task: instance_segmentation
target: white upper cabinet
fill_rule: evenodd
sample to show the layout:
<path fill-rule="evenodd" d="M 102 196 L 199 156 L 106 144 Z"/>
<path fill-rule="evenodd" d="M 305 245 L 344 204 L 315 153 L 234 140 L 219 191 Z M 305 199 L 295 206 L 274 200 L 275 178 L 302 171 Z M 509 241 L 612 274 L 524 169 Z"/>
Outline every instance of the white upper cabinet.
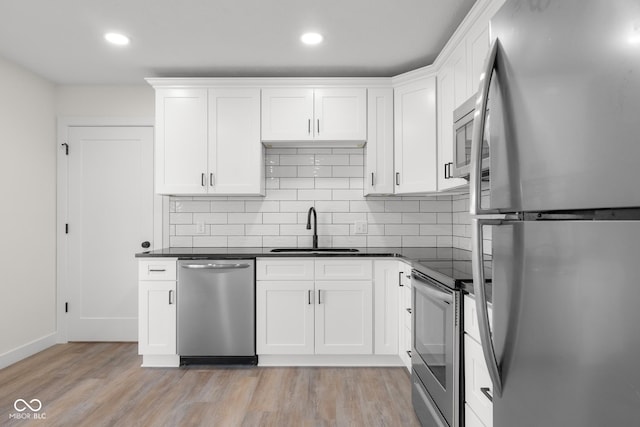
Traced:
<path fill-rule="evenodd" d="M 289 141 L 362 141 L 366 141 L 366 89 L 354 88 L 337 88 L 317 89 L 295 88 L 267 88 L 262 90 L 262 140 L 266 142 Z"/>
<path fill-rule="evenodd" d="M 393 194 L 394 190 L 394 152 L 393 129 L 393 88 L 375 88 L 368 90 L 367 109 L 368 118 L 367 143 L 365 147 L 365 162 L 364 195 Z"/>
<path fill-rule="evenodd" d="M 313 97 L 314 93 L 313 89 L 287 88 L 280 88 L 276 89 L 262 89 L 262 141 L 274 141 L 291 140 L 298 141 L 313 140 L 314 136 L 313 129 Z"/>
<path fill-rule="evenodd" d="M 209 89 L 209 150 L 208 161 L 209 167 L 208 192 L 214 194 L 264 194 L 264 172 L 263 149 L 260 139 L 260 90 L 255 88 L 240 89 Z"/>
<path fill-rule="evenodd" d="M 437 188 L 437 158 L 436 109 L 436 76 L 430 76 L 396 87 L 394 95 L 395 111 L 395 194 L 435 192 Z"/>
<path fill-rule="evenodd" d="M 467 185 L 467 180 L 451 177 L 451 168 L 453 164 L 453 154 L 454 146 L 453 113 L 455 108 L 467 99 L 468 89 L 466 48 L 464 42 L 457 47 L 438 72 L 437 78 L 438 94 L 438 191 L 444 191 Z"/>
<path fill-rule="evenodd" d="M 258 88 L 199 89 L 168 89 L 158 88 L 156 94 L 156 192 L 162 194 L 264 195 L 264 175 L 263 148 L 260 141 L 260 92 Z"/>
<path fill-rule="evenodd" d="M 206 193 L 207 188 L 201 184 L 204 180 L 203 175 L 207 170 L 207 89 L 156 89 L 156 121 L 155 150 L 156 192 L 162 194 L 199 194 Z"/>

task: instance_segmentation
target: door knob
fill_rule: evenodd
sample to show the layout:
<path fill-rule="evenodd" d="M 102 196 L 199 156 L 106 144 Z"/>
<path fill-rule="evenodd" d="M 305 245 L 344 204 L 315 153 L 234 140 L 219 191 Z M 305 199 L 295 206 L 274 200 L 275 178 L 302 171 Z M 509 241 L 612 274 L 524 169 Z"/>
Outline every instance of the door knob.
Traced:
<path fill-rule="evenodd" d="M 149 241 L 145 241 L 143 242 L 142 242 L 141 246 L 146 249 L 150 247 L 150 243 Z"/>

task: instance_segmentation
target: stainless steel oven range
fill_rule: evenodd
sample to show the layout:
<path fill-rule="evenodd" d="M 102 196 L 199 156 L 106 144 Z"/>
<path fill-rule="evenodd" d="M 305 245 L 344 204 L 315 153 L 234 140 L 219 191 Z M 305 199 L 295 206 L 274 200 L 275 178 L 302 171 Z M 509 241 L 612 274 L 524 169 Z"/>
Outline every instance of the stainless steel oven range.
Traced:
<path fill-rule="evenodd" d="M 413 348 L 411 357 L 412 363 L 412 401 L 414 409 L 423 427 L 456 427 L 460 425 L 460 339 L 462 332 L 460 317 L 460 307 L 461 291 L 447 286 L 416 270 L 412 270 L 413 306 Z"/>

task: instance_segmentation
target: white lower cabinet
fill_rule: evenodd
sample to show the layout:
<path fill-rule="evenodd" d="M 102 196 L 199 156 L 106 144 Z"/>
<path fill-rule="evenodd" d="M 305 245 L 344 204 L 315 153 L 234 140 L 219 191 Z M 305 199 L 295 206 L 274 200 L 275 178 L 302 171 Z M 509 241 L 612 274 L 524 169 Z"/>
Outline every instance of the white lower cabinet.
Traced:
<path fill-rule="evenodd" d="M 485 361 L 477 327 L 475 305 L 475 300 L 467 294 L 464 298 L 464 321 L 465 325 L 464 342 L 464 384 L 465 406 L 465 426 L 493 427 L 493 405 L 491 399 L 493 392 L 492 382 Z M 491 319 L 492 311 L 489 307 L 489 318 Z"/>
<path fill-rule="evenodd" d="M 315 306 L 315 354 L 371 354 L 373 341 L 372 306 L 372 283 L 368 281 L 322 281 L 316 283 L 317 304 Z"/>
<path fill-rule="evenodd" d="M 176 281 L 140 281 L 139 286 L 139 354 L 176 354 L 176 306 L 175 301 Z"/>
<path fill-rule="evenodd" d="M 257 354 L 314 354 L 314 307 L 314 281 L 258 281 L 256 296 L 257 341 Z"/>
<path fill-rule="evenodd" d="M 399 307 L 399 293 L 400 289 L 399 274 L 399 262 L 396 260 L 374 260 L 374 354 L 381 354 L 397 355 L 399 351 L 399 317 L 398 313 Z"/>
<path fill-rule="evenodd" d="M 309 259 L 257 259 L 258 278 L 256 307 L 257 323 L 257 355 L 373 355 L 373 303 L 372 260 L 320 259 L 313 261 Z M 299 264 L 299 273 L 288 274 L 281 267 L 288 265 L 294 267 Z M 280 280 L 259 280 L 268 277 L 271 270 Z M 307 266 L 310 262 L 314 264 L 313 275 Z M 301 280 L 295 277 L 311 278 L 316 280 Z"/>
<path fill-rule="evenodd" d="M 170 367 L 179 365 L 179 357 L 177 353 L 177 325 L 176 294 L 177 286 L 176 277 L 176 259 L 171 258 L 140 259 L 139 264 L 138 300 L 139 308 L 138 318 L 139 334 L 139 352 L 143 357 L 143 366 Z"/>
<path fill-rule="evenodd" d="M 412 317 L 411 313 L 412 307 L 411 268 L 411 266 L 403 262 L 399 262 L 399 285 L 400 289 L 399 296 L 399 307 L 398 311 L 399 317 L 399 334 L 400 340 L 399 355 L 405 367 L 411 372 L 412 333 Z"/>

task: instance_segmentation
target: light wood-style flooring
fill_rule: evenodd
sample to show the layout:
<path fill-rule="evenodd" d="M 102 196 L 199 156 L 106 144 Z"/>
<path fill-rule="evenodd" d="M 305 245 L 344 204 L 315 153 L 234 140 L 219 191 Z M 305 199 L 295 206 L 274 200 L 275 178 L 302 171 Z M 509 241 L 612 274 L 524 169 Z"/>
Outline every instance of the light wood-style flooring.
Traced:
<path fill-rule="evenodd" d="M 0 426 L 221 426 L 419 426 L 411 405 L 410 382 L 407 372 L 402 368 L 224 368 L 203 367 L 183 369 L 141 368 L 136 343 L 72 343 L 57 345 L 0 371 Z M 39 399 L 42 403 L 41 415 L 46 414 L 46 420 L 22 420 L 10 419 L 16 399 Z"/>

